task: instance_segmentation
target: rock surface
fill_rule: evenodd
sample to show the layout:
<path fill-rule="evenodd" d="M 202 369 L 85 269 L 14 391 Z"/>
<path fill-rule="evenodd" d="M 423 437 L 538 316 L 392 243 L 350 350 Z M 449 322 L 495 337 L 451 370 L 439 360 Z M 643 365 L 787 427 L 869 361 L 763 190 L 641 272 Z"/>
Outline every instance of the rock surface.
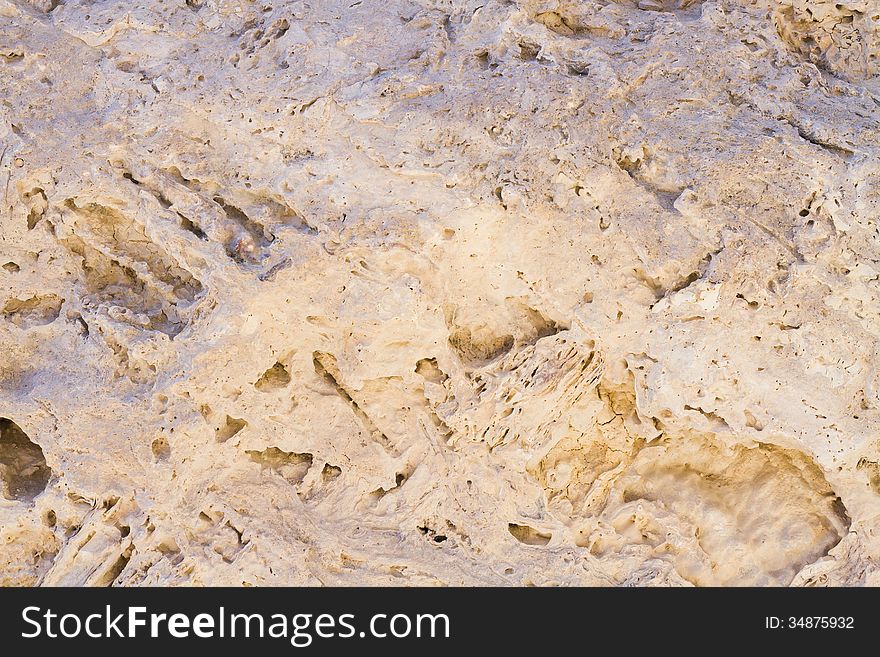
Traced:
<path fill-rule="evenodd" d="M 880 583 L 880 4 L 875 0 L 151 0 L 0 0 L 0 583 L 8 585 L 529 584 L 832 585 Z"/>

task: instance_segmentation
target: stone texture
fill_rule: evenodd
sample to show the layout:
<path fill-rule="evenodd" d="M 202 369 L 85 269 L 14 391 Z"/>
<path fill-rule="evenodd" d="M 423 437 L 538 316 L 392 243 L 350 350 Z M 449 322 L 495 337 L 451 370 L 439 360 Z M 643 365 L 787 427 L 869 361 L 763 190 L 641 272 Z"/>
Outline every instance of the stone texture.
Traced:
<path fill-rule="evenodd" d="M 874 0 L 312 0 L 156 0 L 0 0 L 0 584 L 170 585 L 369 584 L 845 585 L 877 583 L 880 552 L 880 5 Z"/>

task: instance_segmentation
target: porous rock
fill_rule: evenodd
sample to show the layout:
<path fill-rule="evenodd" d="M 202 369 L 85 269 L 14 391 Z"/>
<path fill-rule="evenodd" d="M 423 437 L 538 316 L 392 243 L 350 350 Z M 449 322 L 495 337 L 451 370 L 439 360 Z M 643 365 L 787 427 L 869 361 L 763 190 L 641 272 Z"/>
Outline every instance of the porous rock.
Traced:
<path fill-rule="evenodd" d="M 51 0 L 0 0 L 0 583 L 67 585 L 370 584 L 845 585 L 877 583 L 880 551 L 880 61 L 880 8 L 875 0 L 260 0 Z"/>

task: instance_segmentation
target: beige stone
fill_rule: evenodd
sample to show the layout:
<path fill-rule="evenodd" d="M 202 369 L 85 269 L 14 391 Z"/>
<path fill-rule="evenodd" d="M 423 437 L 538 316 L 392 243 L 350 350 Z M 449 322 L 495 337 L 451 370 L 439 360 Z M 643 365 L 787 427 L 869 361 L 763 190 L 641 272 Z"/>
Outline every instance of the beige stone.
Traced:
<path fill-rule="evenodd" d="M 551 585 L 854 585 L 877 583 L 880 552 L 880 7 L 875 0 L 390 0 L 386 2 L 250 0 L 113 1 L 0 0 L 0 585 Z"/>

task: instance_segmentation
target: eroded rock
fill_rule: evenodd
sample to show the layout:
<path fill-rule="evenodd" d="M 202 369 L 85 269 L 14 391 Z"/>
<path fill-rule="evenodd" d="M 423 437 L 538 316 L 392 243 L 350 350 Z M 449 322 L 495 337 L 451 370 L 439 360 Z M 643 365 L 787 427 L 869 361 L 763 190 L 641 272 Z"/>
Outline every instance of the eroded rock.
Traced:
<path fill-rule="evenodd" d="M 879 582 L 880 454 L 880 246 L 880 93 L 877 6 L 869 0 L 398 0 L 380 3 L 216 0 L 157 3 L 0 0 L 0 263 L 0 583 L 61 585 L 348 584 L 854 585 Z"/>

